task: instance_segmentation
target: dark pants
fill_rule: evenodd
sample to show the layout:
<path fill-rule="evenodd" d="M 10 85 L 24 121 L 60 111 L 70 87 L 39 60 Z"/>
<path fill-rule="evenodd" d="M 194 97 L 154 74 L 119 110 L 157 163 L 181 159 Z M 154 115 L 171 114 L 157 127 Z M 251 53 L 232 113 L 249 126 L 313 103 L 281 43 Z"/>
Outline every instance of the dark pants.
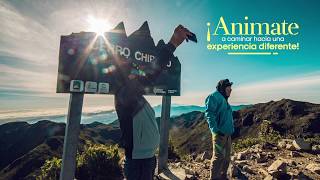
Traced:
<path fill-rule="evenodd" d="M 222 180 L 228 179 L 227 178 L 227 170 L 230 162 L 231 150 L 231 145 L 232 147 L 231 140 L 231 136 L 227 135 L 224 135 L 212 134 L 213 152 L 212 158 L 211 161 L 211 168 L 210 179 L 213 180 L 217 179 Z"/>
<path fill-rule="evenodd" d="M 156 164 L 156 158 L 154 155 L 154 157 L 146 159 L 132 159 L 126 158 L 125 161 L 124 166 L 124 170 L 125 178 L 128 180 L 152 180 L 155 172 Z"/>

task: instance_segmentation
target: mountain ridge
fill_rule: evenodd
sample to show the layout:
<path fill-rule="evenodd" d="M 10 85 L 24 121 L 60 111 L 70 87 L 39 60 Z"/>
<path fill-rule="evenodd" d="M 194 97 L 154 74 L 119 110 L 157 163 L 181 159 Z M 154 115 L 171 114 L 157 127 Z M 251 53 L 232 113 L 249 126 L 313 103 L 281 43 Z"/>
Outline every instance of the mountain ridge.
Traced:
<path fill-rule="evenodd" d="M 43 120 L 34 124 L 30 124 L 26 122 L 13 122 L 0 125 L 0 141 L 2 145 L 0 148 L 0 177 L 7 179 L 31 179 L 37 174 L 40 167 L 46 159 L 55 156 L 61 159 L 65 124 Z M 320 132 L 320 105 L 304 102 L 283 99 L 279 101 L 272 101 L 265 103 L 261 103 L 233 112 L 236 132 L 233 136 L 233 140 L 241 139 L 251 136 L 255 136 L 257 128 L 262 122 L 266 121 L 270 122 L 270 127 L 284 136 L 292 135 L 294 137 L 306 137 L 319 136 Z M 170 118 L 170 144 L 180 153 L 179 156 L 191 154 L 200 154 L 204 152 L 210 152 L 211 146 L 211 134 L 209 130 L 205 119 L 204 112 L 198 111 L 194 111 Z M 100 122 L 94 122 L 90 124 L 81 124 L 81 128 L 79 142 L 79 152 L 83 149 L 84 144 L 88 141 L 98 144 L 112 144 L 119 143 L 121 133 L 119 127 L 119 122 L 115 121 L 107 125 Z"/>

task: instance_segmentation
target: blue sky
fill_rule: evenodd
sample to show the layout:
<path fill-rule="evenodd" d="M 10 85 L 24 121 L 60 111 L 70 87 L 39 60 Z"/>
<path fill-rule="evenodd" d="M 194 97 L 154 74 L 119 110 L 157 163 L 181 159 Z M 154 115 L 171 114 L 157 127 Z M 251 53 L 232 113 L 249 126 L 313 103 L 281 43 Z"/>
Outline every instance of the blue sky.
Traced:
<path fill-rule="evenodd" d="M 233 104 L 250 104 L 285 98 L 320 103 L 320 62 L 318 46 L 320 25 L 317 18 L 320 17 L 319 6 L 319 1 L 288 0 L 280 1 L 273 0 L 263 1 L 235 0 L 223 1 L 141 1 L 137 0 L 129 1 L 103 1 L 95 0 L 83 1 L 15 0 L 9 1 L 0 1 L 0 20 L 1 24 L 0 39 L 0 112 L 12 112 L 23 109 L 49 109 L 60 108 L 66 110 L 68 104 L 69 94 L 55 94 L 60 35 L 88 30 L 87 16 L 106 19 L 111 26 L 115 26 L 119 21 L 124 21 L 128 35 L 138 28 L 146 19 L 149 23 L 150 29 L 155 42 L 161 39 L 168 41 L 176 25 L 181 24 L 187 27 L 197 35 L 199 43 L 183 43 L 174 54 L 179 57 L 182 64 L 182 96 L 173 98 L 173 103 L 203 105 L 204 98 L 213 91 L 218 80 L 228 78 L 234 83 L 232 96 L 229 101 Z M 247 15 L 251 21 L 264 22 L 280 22 L 284 20 L 298 23 L 300 27 L 299 35 L 294 39 L 302 45 L 298 52 L 285 52 L 275 56 L 231 56 L 224 53 L 209 52 L 206 48 L 206 43 L 207 22 L 216 22 L 221 15 L 228 21 L 241 21 Z M 113 108 L 113 97 L 105 95 L 85 95 L 85 107 Z M 147 97 L 152 104 L 160 104 L 161 100 L 159 97 Z"/>

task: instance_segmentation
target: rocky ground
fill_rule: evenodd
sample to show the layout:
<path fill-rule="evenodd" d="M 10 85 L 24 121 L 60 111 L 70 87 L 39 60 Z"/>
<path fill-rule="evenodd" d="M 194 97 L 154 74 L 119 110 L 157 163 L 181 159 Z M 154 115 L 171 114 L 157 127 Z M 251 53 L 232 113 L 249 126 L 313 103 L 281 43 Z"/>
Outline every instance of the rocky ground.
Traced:
<path fill-rule="evenodd" d="M 320 141 L 318 145 L 312 145 L 302 139 L 291 140 L 289 139 L 281 139 L 278 144 L 265 143 L 263 144 L 257 144 L 240 152 L 233 154 L 231 162 L 228 172 L 230 179 L 263 179 L 267 180 L 278 179 L 309 179 L 320 180 Z M 191 155 L 190 160 L 170 162 L 169 167 L 172 173 L 176 175 L 176 178 L 167 178 L 164 176 L 158 177 L 158 179 L 209 179 L 210 167 L 210 158 L 207 152 L 205 152 L 197 156 Z"/>

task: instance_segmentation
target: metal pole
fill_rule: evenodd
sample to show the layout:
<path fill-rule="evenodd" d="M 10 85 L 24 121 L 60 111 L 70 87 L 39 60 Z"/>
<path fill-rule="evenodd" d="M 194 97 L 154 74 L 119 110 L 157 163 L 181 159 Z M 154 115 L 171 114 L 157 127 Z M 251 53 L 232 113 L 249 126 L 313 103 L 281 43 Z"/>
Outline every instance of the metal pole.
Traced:
<path fill-rule="evenodd" d="M 168 150 L 169 130 L 170 113 L 171 103 L 171 96 L 163 96 L 162 99 L 162 108 L 161 112 L 160 129 L 160 142 L 159 149 L 158 168 L 158 174 L 169 168 L 167 167 L 168 155 Z"/>
<path fill-rule="evenodd" d="M 60 180 L 73 180 L 75 175 L 76 161 L 76 155 L 77 151 L 78 141 L 80 130 L 81 115 L 82 113 L 83 100 L 84 94 L 82 93 L 70 93 L 69 107 L 67 119 L 67 122 L 65 130 L 63 153 L 62 166 L 60 176 Z"/>

